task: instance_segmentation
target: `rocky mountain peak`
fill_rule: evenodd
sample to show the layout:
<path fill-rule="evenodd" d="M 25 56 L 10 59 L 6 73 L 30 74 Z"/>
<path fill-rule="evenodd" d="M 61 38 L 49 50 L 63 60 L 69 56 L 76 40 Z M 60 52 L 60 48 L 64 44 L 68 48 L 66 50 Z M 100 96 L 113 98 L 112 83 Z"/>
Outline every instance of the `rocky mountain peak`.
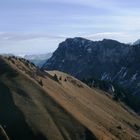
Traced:
<path fill-rule="evenodd" d="M 110 81 L 118 84 L 129 91 L 130 94 L 133 94 L 140 99 L 140 89 L 139 91 L 140 83 L 139 85 L 140 77 L 140 67 L 139 63 L 140 57 L 140 50 L 138 46 L 121 43 L 117 41 L 108 39 L 104 39 L 101 41 L 92 41 L 82 38 L 70 38 L 72 39 L 67 39 L 59 45 L 58 49 L 54 52 L 53 56 L 44 64 L 43 69 L 52 70 L 57 70 L 65 72 L 70 74 L 80 79 L 80 80 L 86 78 L 94 78 L 100 80 Z"/>

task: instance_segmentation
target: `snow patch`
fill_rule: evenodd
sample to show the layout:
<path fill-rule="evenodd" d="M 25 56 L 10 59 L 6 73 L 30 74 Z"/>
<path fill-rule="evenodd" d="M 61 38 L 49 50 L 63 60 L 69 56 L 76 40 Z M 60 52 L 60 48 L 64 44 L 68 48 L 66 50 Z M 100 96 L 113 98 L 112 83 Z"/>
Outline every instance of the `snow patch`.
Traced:
<path fill-rule="evenodd" d="M 87 50 L 88 53 L 91 53 L 92 51 L 91 47 L 90 49 L 89 47 Z"/>
<path fill-rule="evenodd" d="M 101 80 L 111 80 L 111 79 L 108 73 L 104 72 L 102 76 L 101 75 Z"/>
<path fill-rule="evenodd" d="M 127 72 L 125 72 L 122 77 L 123 77 L 124 79 L 127 74 Z"/>
<path fill-rule="evenodd" d="M 137 76 L 137 73 L 136 73 L 132 76 L 131 81 L 135 81 Z"/>
<path fill-rule="evenodd" d="M 114 76 L 113 80 L 123 73 L 126 69 L 126 67 L 122 67 L 118 73 Z M 124 76 L 126 75 L 122 75 Z M 126 74 L 127 74 L 127 73 L 126 72 Z M 125 77 L 123 77 L 123 78 L 124 78 Z"/>

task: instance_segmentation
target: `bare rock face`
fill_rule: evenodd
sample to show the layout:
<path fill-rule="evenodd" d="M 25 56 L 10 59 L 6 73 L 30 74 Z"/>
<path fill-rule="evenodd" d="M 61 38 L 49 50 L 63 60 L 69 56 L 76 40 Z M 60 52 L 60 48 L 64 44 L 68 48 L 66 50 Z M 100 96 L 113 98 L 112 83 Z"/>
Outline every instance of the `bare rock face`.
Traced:
<path fill-rule="evenodd" d="M 136 98 L 140 99 L 140 62 L 139 64 L 140 58 L 140 45 L 134 45 L 136 46 L 121 43 L 117 41 L 113 40 L 105 39 L 101 41 L 92 41 L 82 38 L 70 38 L 60 44 L 58 48 L 54 53 L 52 57 L 44 64 L 43 69 L 52 70 L 57 70 L 65 72 L 70 74 L 76 77 L 81 80 L 91 78 L 109 82 L 114 83 L 120 86 L 131 95 L 134 95 L 134 98 Z"/>

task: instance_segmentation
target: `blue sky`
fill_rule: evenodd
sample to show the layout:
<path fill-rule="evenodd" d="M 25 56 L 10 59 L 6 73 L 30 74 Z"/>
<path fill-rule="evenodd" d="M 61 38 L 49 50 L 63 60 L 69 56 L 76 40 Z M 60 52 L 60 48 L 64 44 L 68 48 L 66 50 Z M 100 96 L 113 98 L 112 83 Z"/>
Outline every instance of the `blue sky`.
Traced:
<path fill-rule="evenodd" d="M 93 40 L 101 40 L 104 38 L 109 38 L 118 40 L 122 42 L 132 42 L 140 38 L 140 7 L 139 9 L 140 1 L 138 0 L 129 0 L 125 1 L 119 0 L 0 0 L 0 53 L 19 53 L 23 54 L 30 53 L 42 53 L 51 52 L 55 50 L 60 42 L 64 40 L 68 37 L 75 37 L 79 36 L 87 38 Z"/>

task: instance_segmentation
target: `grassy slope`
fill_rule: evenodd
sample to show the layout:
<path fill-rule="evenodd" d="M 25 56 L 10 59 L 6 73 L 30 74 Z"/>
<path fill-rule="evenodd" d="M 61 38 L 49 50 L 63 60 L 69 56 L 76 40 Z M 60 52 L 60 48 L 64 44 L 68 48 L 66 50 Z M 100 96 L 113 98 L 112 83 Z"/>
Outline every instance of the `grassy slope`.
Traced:
<path fill-rule="evenodd" d="M 12 61 L 5 59 L 6 62 L 10 64 L 10 67 L 13 67 L 17 73 L 10 75 L 10 80 L 7 80 L 8 76 L 1 74 L 1 82 L 6 85 L 11 93 L 12 97 L 12 102 L 20 114 L 21 115 L 21 120 L 23 116 L 25 121 L 23 121 L 28 133 L 38 135 L 46 138 L 55 140 L 60 139 L 60 140 L 67 139 L 75 140 L 78 139 L 85 139 L 90 140 L 93 135 L 87 130 L 89 129 L 98 139 L 103 140 L 116 139 L 129 140 L 133 139 L 140 140 L 140 130 L 136 127 L 140 125 L 140 118 L 134 114 L 131 114 L 120 106 L 119 104 L 115 102 L 110 99 L 105 95 L 96 90 L 90 88 L 76 79 L 66 74 L 56 71 L 44 73 L 43 74 L 34 67 L 26 64 L 18 60 L 13 59 Z M 52 80 L 52 76 L 55 74 L 60 78 L 59 82 Z M 21 125 L 11 134 L 15 134 L 18 130 L 22 132 Z M 42 87 L 37 83 L 42 79 L 43 85 Z M 6 106 L 6 102 L 4 102 L 4 106 Z M 8 121 L 9 117 L 8 115 L 7 119 Z M 82 126 L 84 124 L 85 128 Z M 62 106 L 63 108 L 59 107 Z"/>
<path fill-rule="evenodd" d="M 54 72 L 48 72 L 52 75 L 57 74 L 58 77 L 62 77 L 61 84 L 58 84 L 58 88 L 53 88 L 53 87 L 52 83 L 44 79 L 44 87 L 53 98 L 58 101 L 61 105 L 65 107 L 65 109 L 78 119 L 82 124 L 88 127 L 91 131 L 95 133 L 98 138 L 103 139 L 109 139 L 110 137 L 116 139 L 130 140 L 133 138 L 140 139 L 140 135 L 139 131 L 136 132 L 133 127 L 136 123 L 139 127 L 140 125 L 140 118 L 134 114 L 133 115 L 131 114 L 120 106 L 117 102 L 115 102 L 106 96 L 106 95 L 99 93 L 99 91 L 92 89 L 88 87 L 84 84 L 72 77 L 66 74 L 56 71 L 52 71 Z M 67 81 L 64 80 L 67 79 Z"/>
<path fill-rule="evenodd" d="M 12 69 L 11 66 L 13 67 L 14 65 L 8 66 L 5 62 L 0 70 L 0 124 L 5 127 L 5 131 L 11 140 L 47 140 L 45 139 L 52 140 L 86 140 L 86 133 L 87 129 L 72 117 L 50 97 L 49 97 L 47 92 L 43 90 L 35 80 L 30 78 L 21 72 L 16 69 Z M 0 60 L 0 64 L 2 64 L 4 60 Z M 5 61 L 9 63 L 6 59 Z"/>

